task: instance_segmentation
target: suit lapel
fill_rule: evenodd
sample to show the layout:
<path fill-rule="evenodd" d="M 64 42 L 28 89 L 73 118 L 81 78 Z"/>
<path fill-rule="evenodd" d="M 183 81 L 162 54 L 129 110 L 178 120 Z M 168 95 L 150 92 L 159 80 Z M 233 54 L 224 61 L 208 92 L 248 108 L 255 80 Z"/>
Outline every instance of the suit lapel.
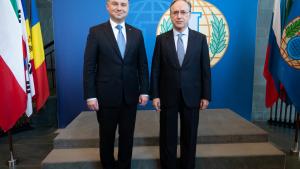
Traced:
<path fill-rule="evenodd" d="M 167 32 L 167 40 L 168 42 L 166 43 L 168 47 L 168 51 L 170 52 L 170 56 L 169 54 L 170 59 L 169 59 L 175 67 L 180 67 L 180 66 L 176 50 L 175 42 L 174 41 L 174 37 L 173 30 L 169 30 L 171 31 Z"/>
<path fill-rule="evenodd" d="M 182 65 L 182 66 L 187 63 L 189 58 L 190 58 L 190 51 L 192 50 L 192 46 L 194 38 L 193 30 L 192 32 L 189 28 L 189 33 L 187 47 L 184 59 Z"/>
<path fill-rule="evenodd" d="M 128 51 L 129 49 L 130 51 L 133 41 L 134 37 L 132 29 L 129 25 L 126 24 L 125 26 L 126 28 L 126 45 L 124 55 L 124 59 L 126 58 Z"/>
<path fill-rule="evenodd" d="M 106 23 L 105 30 L 106 33 L 105 33 L 107 36 L 115 51 L 121 59 L 122 59 L 122 58 L 117 42 L 112 29 L 110 22 L 109 21 Z"/>

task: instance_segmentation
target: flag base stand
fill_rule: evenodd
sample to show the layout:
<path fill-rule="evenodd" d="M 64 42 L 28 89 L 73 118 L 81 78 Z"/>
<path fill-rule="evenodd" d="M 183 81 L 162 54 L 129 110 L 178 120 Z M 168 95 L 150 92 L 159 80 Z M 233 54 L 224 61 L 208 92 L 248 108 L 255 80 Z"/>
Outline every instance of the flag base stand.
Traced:
<path fill-rule="evenodd" d="M 293 146 L 290 151 L 292 153 L 290 154 L 297 155 L 299 154 L 300 156 L 299 151 L 299 147 L 298 142 L 295 142 Z"/>
<path fill-rule="evenodd" d="M 9 169 L 15 169 L 17 162 L 17 161 L 14 156 L 13 145 L 13 141 L 11 132 L 9 129 L 8 134 L 9 142 L 10 158 L 8 161 L 8 163 Z"/>
<path fill-rule="evenodd" d="M 299 149 L 298 138 L 299 134 L 300 120 L 300 112 L 298 112 L 296 116 L 296 121 L 295 130 L 295 134 L 294 145 L 291 150 L 291 153 L 299 156 L 300 158 Z"/>
<path fill-rule="evenodd" d="M 10 152 L 10 160 L 8 160 L 8 163 L 9 169 L 15 169 L 15 168 L 17 164 L 17 159 L 15 159 L 12 152 Z"/>

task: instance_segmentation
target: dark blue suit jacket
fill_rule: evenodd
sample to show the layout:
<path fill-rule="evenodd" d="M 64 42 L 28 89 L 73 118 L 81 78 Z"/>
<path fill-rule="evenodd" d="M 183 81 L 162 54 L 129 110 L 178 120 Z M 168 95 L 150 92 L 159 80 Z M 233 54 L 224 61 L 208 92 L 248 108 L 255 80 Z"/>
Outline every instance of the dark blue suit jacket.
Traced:
<path fill-rule="evenodd" d="M 158 36 L 157 37 L 152 61 L 151 82 L 150 89 L 152 98 L 160 98 L 161 102 L 161 106 L 176 106 L 177 102 L 178 93 L 181 89 L 184 101 L 188 107 L 199 107 L 201 99 L 211 100 L 211 81 L 210 60 L 206 36 L 193 30 L 189 29 L 188 45 L 182 66 L 180 66 L 175 46 L 173 34 L 173 30 L 167 32 Z"/>
<path fill-rule="evenodd" d="M 137 104 L 139 95 L 142 94 L 148 94 L 149 80 L 148 66 L 143 36 L 141 31 L 127 24 L 125 25 L 126 29 L 126 34 L 127 40 L 124 59 L 122 58 L 109 21 L 91 28 L 87 40 L 84 58 L 84 98 L 98 98 L 99 104 L 102 106 L 120 106 L 124 98 L 127 104 Z"/>

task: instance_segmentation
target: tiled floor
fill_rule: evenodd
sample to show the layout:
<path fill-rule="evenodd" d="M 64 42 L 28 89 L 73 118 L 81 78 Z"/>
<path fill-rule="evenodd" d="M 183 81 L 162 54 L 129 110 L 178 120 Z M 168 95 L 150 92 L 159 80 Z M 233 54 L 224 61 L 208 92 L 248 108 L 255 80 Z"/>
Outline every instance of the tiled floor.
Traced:
<path fill-rule="evenodd" d="M 56 128 L 47 128 L 38 128 L 26 131 L 19 133 L 13 135 L 14 148 L 16 159 L 17 157 L 18 163 L 16 169 L 40 169 L 41 160 L 42 161 L 52 149 L 53 140 L 57 134 L 55 134 Z M 0 138 L 0 169 L 8 169 L 7 162 L 9 158 L 9 150 L 8 137 L 6 136 Z"/>
<path fill-rule="evenodd" d="M 293 129 L 286 128 L 275 126 L 271 126 L 269 125 L 265 122 L 257 122 L 256 125 L 260 126 L 260 127 L 268 132 L 269 132 L 269 140 L 281 150 L 287 154 L 286 159 L 286 169 L 300 169 L 300 156 L 296 155 L 292 155 L 290 154 L 290 150 L 292 146 L 295 135 L 295 130 Z"/>
<path fill-rule="evenodd" d="M 55 128 L 50 128 L 45 127 L 41 128 L 37 128 L 19 133 L 13 135 L 15 153 L 18 160 L 19 161 L 16 169 L 40 169 L 41 162 L 47 155 L 51 150 L 53 146 L 52 145 L 53 140 L 57 134 Z M 294 137 L 294 129 L 287 129 L 279 127 L 269 126 L 263 122 L 258 122 L 260 123 L 255 123 L 270 133 L 270 141 L 274 143 L 278 148 L 287 153 L 286 169 L 300 169 L 300 158 L 297 156 L 292 156 L 288 154 Z M 0 169 L 8 169 L 6 163 L 9 157 L 8 140 L 7 136 L 0 136 Z"/>

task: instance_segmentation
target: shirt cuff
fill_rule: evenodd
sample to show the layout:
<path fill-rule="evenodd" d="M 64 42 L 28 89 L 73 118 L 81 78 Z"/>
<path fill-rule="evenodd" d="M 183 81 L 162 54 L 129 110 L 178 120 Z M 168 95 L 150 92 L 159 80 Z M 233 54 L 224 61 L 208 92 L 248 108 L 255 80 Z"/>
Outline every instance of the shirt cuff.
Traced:
<path fill-rule="evenodd" d="M 148 97 L 149 99 L 149 95 L 147 94 L 141 94 L 140 96 Z"/>
<path fill-rule="evenodd" d="M 85 101 L 97 101 L 97 98 L 89 98 Z"/>

